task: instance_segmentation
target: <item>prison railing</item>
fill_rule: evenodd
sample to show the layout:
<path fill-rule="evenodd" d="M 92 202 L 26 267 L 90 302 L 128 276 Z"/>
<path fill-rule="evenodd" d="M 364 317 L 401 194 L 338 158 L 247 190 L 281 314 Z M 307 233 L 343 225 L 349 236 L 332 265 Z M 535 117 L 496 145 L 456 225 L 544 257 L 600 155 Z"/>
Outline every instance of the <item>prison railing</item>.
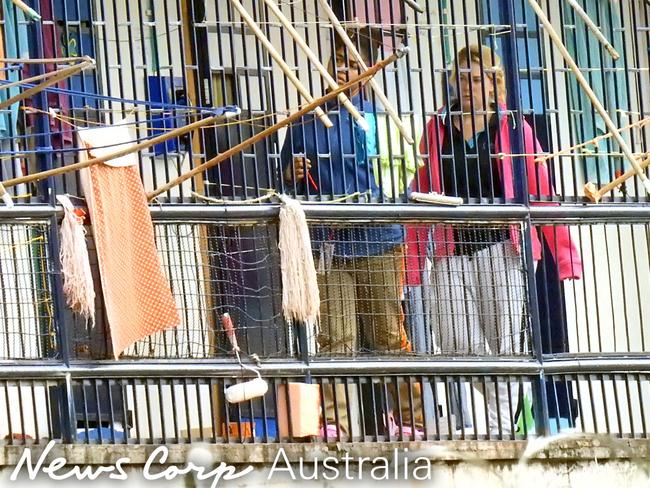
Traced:
<path fill-rule="evenodd" d="M 18 47 L 6 57 L 90 56 L 97 61 L 96 67 L 57 84 L 44 95 L 4 111 L 7 122 L 2 137 L 0 176 L 3 180 L 72 162 L 77 152 L 73 128 L 121 122 L 131 126 L 136 140 L 144 140 L 178 127 L 213 107 L 234 104 L 243 110 L 237 124 L 218 124 L 156 146 L 137 156 L 145 185 L 149 191 L 284 118 L 302 102 L 277 65 L 228 2 L 105 2 L 48 0 L 40 3 L 42 23 L 25 21 L 13 6 L 2 25 L 14 35 Z M 442 107 L 453 109 L 459 70 L 454 60 L 457 51 L 470 44 L 484 44 L 501 58 L 506 84 L 499 84 L 482 65 L 481 86 L 506 101 L 507 109 L 496 111 L 510 132 L 510 151 L 487 145 L 494 167 L 504 164 L 504 153 L 514 154 L 513 178 L 525 187 L 515 188 L 515 200 L 554 200 L 587 203 L 583 185 L 589 181 L 601 186 L 632 167 L 618 144 L 606 136 L 607 128 L 553 46 L 526 0 L 476 1 L 421 0 L 422 14 L 400 3 L 330 1 L 331 6 L 345 26 L 355 32 L 365 23 L 376 29 L 365 35 L 378 46 L 377 57 L 385 57 L 400 43 L 410 47 L 408 55 L 376 78 L 416 145 L 407 145 L 387 111 L 370 90 L 366 93 L 378 123 L 369 137 L 376 141 L 376 152 L 369 154 L 368 171 L 379 187 L 373 200 L 407 203 L 406 188 L 423 189 L 436 163 L 417 144 L 421 138 L 443 164 L 442 190 L 466 194 L 465 175 L 450 163 L 457 152 L 431 139 L 425 128 L 429 121 L 444 122 Z M 622 136 L 640 162 L 647 155 L 649 70 L 647 33 L 650 8 L 643 0 L 614 3 L 580 2 L 620 56 L 616 61 L 596 39 L 574 10 L 560 0 L 544 1 L 542 7 L 617 127 L 634 126 Z M 325 200 L 367 190 L 364 186 L 334 192 L 323 186 L 299 188 L 281 178 L 291 158 L 281 158 L 281 150 L 288 140 L 285 129 L 161 196 L 160 202 L 193 202 L 196 193 L 225 199 L 246 200 L 263 196 L 269 188 Z M 277 50 L 311 93 L 318 96 L 326 88 L 316 70 L 264 3 L 246 0 L 244 4 Z M 281 2 L 281 10 L 326 65 L 333 50 L 332 26 L 317 2 Z M 78 176 L 70 173 L 37 185 L 20 185 L 10 190 L 20 202 L 47 203 L 49 186 L 57 193 L 80 194 Z M 630 204 L 648 202 L 638 177 L 603 195 L 605 201 Z M 497 170 L 481 174 L 483 190 L 465 199 L 475 203 L 501 203 L 509 198 L 495 181 Z M 53 63 L 26 68 L 18 63 L 5 66 L 9 82 L 57 68 Z M 547 161 L 548 174 L 525 175 L 523 159 L 566 150 Z M 330 149 L 321 147 L 311 173 L 317 178 L 320 168 L 331 164 L 336 170 L 341 162 L 329 160 Z M 540 146 L 526 147 L 521 137 L 525 119 Z M 486 123 L 489 110 L 479 110 L 478 102 L 468 110 L 476 124 Z M 530 182 L 552 182 L 556 191 L 540 192 Z M 467 164 L 477 160 L 468 148 Z"/>
<path fill-rule="evenodd" d="M 314 434 L 313 441 L 382 442 L 425 439 L 516 439 L 567 430 L 627 437 L 647 437 L 649 309 L 643 294 L 649 278 L 649 215 L 646 207 L 569 207 L 479 206 L 447 207 L 378 205 L 306 205 L 321 290 L 321 317 L 318 324 L 293 324 L 282 317 L 276 204 L 258 205 L 165 206 L 152 209 L 159 253 L 182 319 L 180 326 L 137 342 L 117 361 L 111 360 L 110 329 L 104 318 L 99 290 L 95 325 L 73 316 L 63 303 L 57 249 L 58 210 L 45 206 L 22 206 L 2 213 L 0 254 L 1 280 L 0 333 L 2 435 L 8 443 L 41 443 L 53 438 L 69 442 L 142 443 L 202 441 L 247 443 L 298 440 L 291 420 L 292 382 L 319 384 L 318 407 L 310 412 L 323 429 Z M 271 388 L 264 397 L 234 405 L 224 401 L 224 388 L 252 377 L 237 365 L 218 320 L 227 311 L 233 318 L 246 363 L 255 366 L 254 353 Z M 545 225 L 544 240 L 568 227 L 583 266 L 579 280 L 561 281 L 553 250 L 546 244 L 536 265 L 532 257 L 531 234 Z M 414 228 L 425 230 L 407 247 L 399 246 L 398 258 L 382 259 L 377 246 L 384 243 L 378 229 L 399 229 L 402 237 Z M 440 255 L 447 242 L 435 237 L 439 228 L 452 233 L 457 252 Z M 348 339 L 341 348 L 326 347 L 337 326 Z M 492 239 L 505 234 L 504 254 L 496 253 Z M 352 274 L 358 286 L 344 286 L 343 273 Z M 446 263 L 453 256 L 464 263 L 459 270 Z M 355 244 L 353 260 L 343 245 Z M 515 235 L 520 245 L 508 248 Z M 94 243 L 88 235 L 91 258 Z"/>

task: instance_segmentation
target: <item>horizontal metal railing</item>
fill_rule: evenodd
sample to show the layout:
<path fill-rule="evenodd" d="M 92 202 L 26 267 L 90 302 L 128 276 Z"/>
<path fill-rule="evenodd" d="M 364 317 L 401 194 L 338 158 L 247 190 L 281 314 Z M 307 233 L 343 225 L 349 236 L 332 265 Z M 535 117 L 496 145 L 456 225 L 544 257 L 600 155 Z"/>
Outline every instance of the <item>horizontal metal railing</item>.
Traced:
<path fill-rule="evenodd" d="M 303 203 L 302 207 L 308 218 L 333 220 L 362 219 L 373 218 L 395 220 L 447 219 L 452 220 L 473 220 L 494 219 L 499 221 L 508 220 L 524 220 L 528 215 L 533 219 L 542 221 L 566 219 L 572 222 L 609 219 L 613 222 L 624 221 L 645 220 L 650 214 L 650 206 L 642 205 L 627 206 L 602 204 L 598 205 L 566 204 L 551 206 L 547 205 L 533 205 L 529 207 L 521 205 L 465 205 L 453 207 L 426 205 L 382 204 L 317 204 Z M 175 220 L 189 218 L 199 220 L 220 219 L 273 218 L 279 215 L 280 204 L 238 204 L 234 202 L 227 205 L 205 204 L 163 205 L 154 205 L 150 207 L 152 218 L 157 221 Z M 62 207 L 45 205 L 18 205 L 11 208 L 0 207 L 0 219 L 43 219 L 57 214 L 62 215 Z"/>
<path fill-rule="evenodd" d="M 592 355 L 570 356 L 560 358 L 556 357 L 545 359 L 542 365 L 538 361 L 503 358 L 494 359 L 486 358 L 475 359 L 461 358 L 454 359 L 394 360 L 379 358 L 349 361 L 342 359 L 334 361 L 313 360 L 306 364 L 300 361 L 266 361 L 259 366 L 260 372 L 265 376 L 282 378 L 308 374 L 321 375 L 365 374 L 369 375 L 432 374 L 460 374 L 469 375 L 492 374 L 534 375 L 543 372 L 547 374 L 630 373 L 650 373 L 650 360 L 644 355 L 607 357 Z M 75 361 L 69 365 L 61 363 L 23 362 L 19 364 L 2 362 L 6 367 L 0 371 L 0 379 L 7 380 L 14 379 L 117 378 L 198 377 L 218 377 L 225 378 L 245 374 L 251 376 L 231 360 L 213 361 L 166 360 L 145 359 L 134 361 L 97 361 L 93 362 Z"/>

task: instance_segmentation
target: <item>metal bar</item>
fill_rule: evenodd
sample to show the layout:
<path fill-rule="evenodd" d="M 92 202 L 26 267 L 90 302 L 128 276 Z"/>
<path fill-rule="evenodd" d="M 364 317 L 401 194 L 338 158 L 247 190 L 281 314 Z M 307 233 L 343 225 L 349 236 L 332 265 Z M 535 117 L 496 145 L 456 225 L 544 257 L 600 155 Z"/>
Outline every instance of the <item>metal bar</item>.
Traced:
<path fill-rule="evenodd" d="M 312 358 L 307 369 L 303 362 L 266 360 L 261 366 L 261 374 L 269 376 L 293 376 L 304 375 L 309 368 L 313 375 L 352 373 L 358 375 L 391 374 L 482 374 L 489 374 L 533 375 L 543 370 L 535 360 L 487 359 L 473 359 L 379 360 L 349 361 L 345 360 L 327 361 Z M 0 362 L 0 379 L 58 379 L 69 375 L 74 378 L 94 378 L 117 377 L 123 378 L 150 377 L 185 377 L 218 375 L 223 376 L 241 376 L 241 367 L 230 362 L 207 364 L 199 360 L 167 360 L 141 361 L 73 363 L 68 367 L 61 363 L 49 364 L 41 362 L 9 367 Z M 585 355 L 559 358 L 545 358 L 543 368 L 545 374 L 566 374 L 612 372 L 650 372 L 650 359 L 645 354 L 621 356 L 589 356 Z"/>
<path fill-rule="evenodd" d="M 532 234 L 534 230 L 530 222 L 524 228 L 524 251 L 528 285 L 527 289 L 533 353 L 542 368 L 543 360 L 542 341 L 534 263 L 532 251 Z M 524 122 L 521 99 L 521 93 L 518 78 L 506 82 L 508 107 L 514 111 L 516 126 L 510 128 L 510 148 L 513 154 L 521 154 L 526 152 L 523 126 Z M 510 24 L 510 30 L 504 51 L 504 64 L 510 67 L 515 73 L 519 72 L 518 64 L 517 27 L 514 6 L 514 0 L 501 0 L 500 4 L 505 24 Z M 533 406 L 538 434 L 543 435 L 549 435 L 548 410 L 546 391 L 546 385 L 543 370 L 533 383 L 534 399 Z M 520 156 L 513 158 L 513 166 L 515 182 L 515 197 L 517 201 L 530 207 L 528 173 L 525 159 Z"/>
<path fill-rule="evenodd" d="M 64 314 L 64 304 L 62 290 L 62 284 L 59 259 L 50 259 L 53 291 L 52 295 L 54 319 L 58 336 L 58 344 L 64 364 L 69 365 L 71 357 L 70 342 L 68 338 L 69 327 Z M 50 170 L 53 166 L 53 155 L 51 139 L 49 132 L 49 117 L 45 114 L 48 110 L 48 101 L 45 92 L 40 91 L 33 98 L 34 107 L 44 112 L 36 116 L 36 132 L 40 135 L 36 136 L 36 147 L 40 149 L 37 155 L 37 161 L 40 170 Z M 70 382 L 66 381 L 62 387 L 64 393 L 60 403 L 62 435 L 64 442 L 72 442 L 75 430 L 75 407 Z M 43 58 L 44 49 L 41 24 L 35 23 L 30 33 L 30 54 L 36 58 Z M 50 257 L 58 256 L 59 250 L 58 221 L 56 215 L 50 215 L 48 231 L 48 250 Z M 39 187 L 46 202 L 52 207 L 55 202 L 55 189 L 44 182 Z M 43 72 L 43 66 L 36 65 L 34 70 L 37 74 Z"/>
<path fill-rule="evenodd" d="M 574 205 L 540 206 L 527 207 L 516 205 L 487 206 L 483 205 L 466 205 L 455 207 L 403 204 L 354 204 L 317 204 L 307 203 L 302 206 L 309 219 L 331 219 L 335 220 L 366 219 L 416 220 L 421 219 L 468 220 L 468 221 L 487 220 L 494 222 L 522 221 L 529 215 L 535 225 L 551 222 L 582 223 L 594 222 L 621 223 L 641 223 L 650 219 L 650 207 L 641 205 L 621 205 L 617 204 L 593 206 Z M 279 204 L 259 205 L 234 204 L 220 205 L 178 205 L 169 204 L 165 205 L 152 205 L 150 209 L 154 222 L 181 221 L 192 219 L 203 222 L 208 222 L 212 219 L 276 219 L 279 215 Z M 39 205 L 17 205 L 12 208 L 0 207 L 0 221 L 10 221 L 30 219 L 28 223 L 37 223 L 54 215 L 61 216 L 63 212 L 61 206 Z"/>

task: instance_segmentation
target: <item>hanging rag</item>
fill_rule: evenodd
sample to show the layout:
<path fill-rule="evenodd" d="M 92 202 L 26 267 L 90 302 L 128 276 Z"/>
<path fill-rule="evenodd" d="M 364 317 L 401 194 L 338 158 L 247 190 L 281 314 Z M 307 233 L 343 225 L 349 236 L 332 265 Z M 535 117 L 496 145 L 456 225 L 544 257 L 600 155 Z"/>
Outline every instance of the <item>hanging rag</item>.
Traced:
<path fill-rule="evenodd" d="M 61 267 L 63 278 L 63 291 L 67 303 L 70 308 L 94 325 L 95 321 L 95 294 L 92 275 L 86 243 L 86 232 L 83 224 L 84 220 L 83 216 L 78 213 L 67 195 L 57 195 L 57 201 L 63 206 L 64 212 L 60 230 L 61 236 L 60 255 Z"/>
<path fill-rule="evenodd" d="M 137 167 L 137 153 L 110 160 L 105 164 L 97 164 L 82 170 L 81 180 L 90 213 L 96 247 L 104 301 L 115 359 L 130 345 L 152 334 L 179 325 L 180 319 L 168 281 L 161 267 L 155 244 L 154 231 L 146 196 Z M 125 126 L 110 126 L 78 131 L 79 145 L 87 151 L 80 151 L 80 159 L 84 160 L 120 150 L 136 138 Z"/>

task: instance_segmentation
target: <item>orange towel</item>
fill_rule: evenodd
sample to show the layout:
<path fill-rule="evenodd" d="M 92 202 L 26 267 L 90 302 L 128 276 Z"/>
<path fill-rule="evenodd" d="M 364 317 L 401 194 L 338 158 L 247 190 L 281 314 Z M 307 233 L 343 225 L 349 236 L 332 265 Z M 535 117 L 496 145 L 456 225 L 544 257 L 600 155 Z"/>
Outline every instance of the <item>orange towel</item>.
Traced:
<path fill-rule="evenodd" d="M 127 348 L 135 342 L 155 333 L 178 325 L 180 320 L 168 281 L 161 267 L 155 244 L 154 231 L 145 193 L 136 165 L 115 167 L 100 163 L 84 170 L 84 191 L 89 207 L 97 253 L 106 313 L 109 324 L 114 355 L 116 359 Z M 94 151 L 89 143 L 93 138 L 88 136 L 93 131 L 80 131 L 79 136 L 87 151 L 82 151 L 84 159 L 96 156 L 103 150 Z M 103 131 L 109 131 L 113 128 L 104 128 Z M 137 162 L 135 154 L 132 161 Z M 112 152 L 120 148 L 113 147 Z"/>

